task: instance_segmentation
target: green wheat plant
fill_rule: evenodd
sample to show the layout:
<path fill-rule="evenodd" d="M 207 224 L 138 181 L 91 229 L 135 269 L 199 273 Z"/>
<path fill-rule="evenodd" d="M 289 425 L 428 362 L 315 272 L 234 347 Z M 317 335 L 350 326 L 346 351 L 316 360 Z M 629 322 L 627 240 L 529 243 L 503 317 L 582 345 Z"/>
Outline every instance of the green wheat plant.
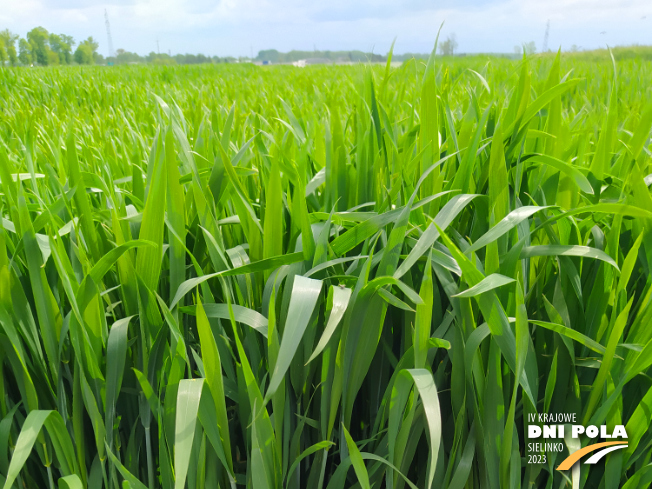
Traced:
<path fill-rule="evenodd" d="M 89 67 L 0 69 L 0 488 L 146 489 L 531 488 L 641 488 L 652 482 L 652 233 L 651 65 L 636 59 L 590 61 L 553 55 L 515 60 L 478 57 L 401 64 L 307 67 L 234 65 Z M 575 412 L 579 424 L 626 426 L 629 446 L 574 474 L 555 470 L 569 452 L 549 453 L 545 463 L 528 463 L 527 428 L 529 415 Z"/>

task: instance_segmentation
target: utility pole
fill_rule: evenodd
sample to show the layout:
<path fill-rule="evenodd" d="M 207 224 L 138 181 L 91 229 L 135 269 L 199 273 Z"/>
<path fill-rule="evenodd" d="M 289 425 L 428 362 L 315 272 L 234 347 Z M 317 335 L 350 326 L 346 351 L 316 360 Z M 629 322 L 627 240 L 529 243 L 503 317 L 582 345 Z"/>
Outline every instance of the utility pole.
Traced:
<path fill-rule="evenodd" d="M 107 11 L 105 8 L 105 22 L 107 34 L 108 46 L 108 57 L 113 57 L 114 53 L 112 39 L 109 20 Z"/>
<path fill-rule="evenodd" d="M 160 50 L 158 37 L 156 41 L 157 45 L 157 51 L 160 56 Z"/>
<path fill-rule="evenodd" d="M 550 27 L 550 21 L 548 18 L 547 22 L 546 27 L 543 44 L 542 49 L 542 53 L 547 52 L 548 48 L 549 31 Z"/>

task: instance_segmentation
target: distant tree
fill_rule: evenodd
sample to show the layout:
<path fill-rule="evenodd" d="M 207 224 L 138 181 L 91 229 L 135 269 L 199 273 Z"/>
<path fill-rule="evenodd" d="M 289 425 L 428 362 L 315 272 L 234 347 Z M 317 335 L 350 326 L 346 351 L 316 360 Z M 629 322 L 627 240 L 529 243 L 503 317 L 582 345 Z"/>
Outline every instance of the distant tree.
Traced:
<path fill-rule="evenodd" d="M 274 63 L 281 62 L 281 53 L 275 49 L 269 50 L 263 50 L 258 52 L 256 59 L 260 61 L 269 61 Z"/>
<path fill-rule="evenodd" d="M 93 53 L 91 48 L 87 45 L 81 42 L 75 51 L 74 56 L 75 62 L 79 64 L 93 64 Z"/>
<path fill-rule="evenodd" d="M 186 53 L 187 54 L 178 54 L 171 58 L 178 64 L 196 64 L 207 63 L 220 62 L 218 57 L 213 58 L 200 54 L 195 55 Z M 157 55 L 157 62 L 160 62 L 165 59 L 162 55 Z"/>
<path fill-rule="evenodd" d="M 175 56 L 175 59 L 167 53 L 158 53 L 151 51 L 145 58 L 146 62 L 159 65 L 166 65 L 175 64 L 178 62 Z"/>
<path fill-rule="evenodd" d="M 144 58 L 136 53 L 129 52 L 123 49 L 118 49 L 116 52 L 116 63 L 119 64 L 136 63 L 140 63 L 144 62 Z"/>
<path fill-rule="evenodd" d="M 32 52 L 32 48 L 29 42 L 25 38 L 20 38 L 19 43 L 19 51 L 18 58 L 21 63 L 26 66 L 30 66 L 33 62 Z"/>
<path fill-rule="evenodd" d="M 451 51 L 451 55 L 454 55 L 456 50 L 458 46 L 458 44 L 456 40 L 456 35 L 455 33 L 451 33 L 448 38 L 449 42 L 450 40 Z"/>
<path fill-rule="evenodd" d="M 90 46 L 93 52 L 96 52 L 99 47 L 99 43 L 91 36 L 90 36 L 82 43 L 85 43 Z"/>
<path fill-rule="evenodd" d="M 447 38 L 447 39 L 440 43 L 439 47 L 441 55 L 446 56 L 453 56 L 456 48 L 457 48 L 458 44 L 456 40 L 456 36 L 455 33 L 451 33 Z"/>
<path fill-rule="evenodd" d="M 78 46 L 74 54 L 74 61 L 78 64 L 93 64 L 93 53 L 91 48 L 86 44 L 82 42 Z"/>
<path fill-rule="evenodd" d="M 50 49 L 57 54 L 60 64 L 70 64 L 72 57 L 72 47 L 74 44 L 73 38 L 64 34 L 56 35 L 58 34 L 50 34 L 49 39 Z"/>
<path fill-rule="evenodd" d="M 60 34 L 61 37 L 63 42 L 72 48 L 76 43 L 73 37 L 69 35 L 64 34 Z"/>
<path fill-rule="evenodd" d="M 16 66 L 17 62 L 17 55 L 16 48 L 14 42 L 10 43 L 6 48 L 11 66 Z"/>
<path fill-rule="evenodd" d="M 176 64 L 176 60 L 167 53 L 159 53 L 161 54 L 157 54 L 156 58 L 154 60 L 154 64 L 161 65 L 169 65 Z"/>
<path fill-rule="evenodd" d="M 443 40 L 439 45 L 440 54 L 443 56 L 449 56 L 451 51 L 450 46 L 450 44 L 448 40 Z"/>
<path fill-rule="evenodd" d="M 49 35 L 47 30 L 42 27 L 36 27 L 27 33 L 27 40 L 31 46 L 32 56 L 32 60 L 41 65 L 48 65 L 51 59 L 49 55 L 50 48 L 49 45 Z"/>
<path fill-rule="evenodd" d="M 49 42 L 51 51 L 56 54 L 59 59 L 59 63 L 65 64 L 65 58 L 62 52 L 62 41 L 60 36 L 53 33 L 49 35 Z"/>
<path fill-rule="evenodd" d="M 0 67 L 4 67 L 5 64 L 8 58 L 7 52 L 5 46 L 2 44 L 0 44 Z"/>
<path fill-rule="evenodd" d="M 80 42 L 74 54 L 74 59 L 76 63 L 81 64 L 93 64 L 96 59 L 96 52 L 99 46 L 92 36 L 81 42 Z"/>
<path fill-rule="evenodd" d="M 7 29 L 0 31 L 0 48 L 4 48 L 5 55 L 11 66 L 15 66 L 17 63 L 17 55 L 16 50 L 15 43 L 19 36 L 13 33 Z"/>
<path fill-rule="evenodd" d="M 60 63 L 60 59 L 58 54 L 53 51 L 49 49 L 47 51 L 48 61 L 47 65 L 59 65 Z"/>

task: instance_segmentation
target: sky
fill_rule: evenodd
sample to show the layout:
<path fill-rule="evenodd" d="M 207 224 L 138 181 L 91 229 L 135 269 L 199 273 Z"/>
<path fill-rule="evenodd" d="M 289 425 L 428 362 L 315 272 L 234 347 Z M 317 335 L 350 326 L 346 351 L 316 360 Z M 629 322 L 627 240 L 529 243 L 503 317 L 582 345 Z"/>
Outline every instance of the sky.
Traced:
<path fill-rule="evenodd" d="M 79 40 L 92 36 L 100 43 L 99 51 L 106 56 L 108 51 L 104 12 L 108 13 L 114 47 L 145 54 L 154 51 L 177 53 L 201 53 L 213 56 L 248 56 L 264 49 L 293 50 L 356 50 L 385 54 L 396 37 L 395 53 L 431 51 L 439 28 L 443 21 L 442 39 L 455 32 L 459 52 L 514 52 L 515 46 L 534 41 L 539 52 L 543 46 L 547 22 L 550 22 L 548 48 L 570 50 L 573 46 L 584 49 L 633 44 L 652 44 L 652 0 L 328 0 L 324 1 L 282 0 L 0 0 L 0 30 L 7 28 L 23 37 L 32 27 L 41 26 L 51 32 L 68 34 Z"/>

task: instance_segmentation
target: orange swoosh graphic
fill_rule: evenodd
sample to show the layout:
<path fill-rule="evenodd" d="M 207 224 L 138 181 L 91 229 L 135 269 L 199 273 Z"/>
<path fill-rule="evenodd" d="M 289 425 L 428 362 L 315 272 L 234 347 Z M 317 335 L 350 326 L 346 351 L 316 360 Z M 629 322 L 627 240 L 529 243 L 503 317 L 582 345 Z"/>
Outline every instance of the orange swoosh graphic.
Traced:
<path fill-rule="evenodd" d="M 589 445 L 581 449 L 574 452 L 568 457 L 558 466 L 556 470 L 561 471 L 570 469 L 576 462 L 586 454 L 594 451 L 598 449 L 610 446 L 617 445 L 626 445 L 628 442 L 606 442 Z"/>

